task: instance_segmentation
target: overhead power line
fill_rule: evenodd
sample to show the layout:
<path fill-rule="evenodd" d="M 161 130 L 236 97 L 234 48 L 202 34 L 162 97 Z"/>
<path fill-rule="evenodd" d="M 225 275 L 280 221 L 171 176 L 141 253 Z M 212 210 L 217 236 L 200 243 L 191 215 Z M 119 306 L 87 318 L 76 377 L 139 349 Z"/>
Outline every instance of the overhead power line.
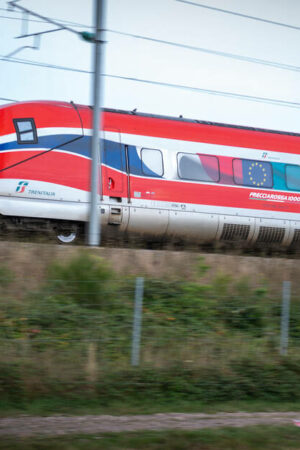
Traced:
<path fill-rule="evenodd" d="M 300 109 L 300 103 L 262 97 L 244 95 L 231 92 L 219 91 L 200 88 L 191 86 L 168 83 L 131 77 L 127 77 L 119 75 L 103 74 L 103 76 L 111 78 L 161 86 L 186 90 L 200 92 L 212 95 L 216 95 L 265 103 L 269 103 L 284 106 Z M 18 58 L 13 58 L 9 55 L 0 57 L 4 61 L 49 68 L 72 71 L 73 72 L 92 73 L 89 71 L 56 65 L 52 65 L 45 63 L 40 63 L 36 61 L 22 60 Z M 203 49 L 199 47 L 194 47 L 168 41 L 159 40 L 154 38 L 122 32 L 115 30 L 105 30 L 114 33 L 141 39 L 144 39 L 169 45 L 178 46 L 200 51 L 213 52 L 208 49 Z M 54 20 L 31 11 L 19 5 L 15 5 L 17 0 L 9 2 L 11 5 L 18 8 L 26 14 L 30 14 L 49 23 L 59 26 L 59 30 L 66 30 L 81 36 L 84 34 L 70 28 L 54 21 Z M 203 7 L 224 12 L 233 13 L 226 10 L 221 10 L 218 8 L 207 7 L 207 6 L 185 0 L 176 0 L 181 2 Z M 241 55 L 235 55 L 221 52 L 217 52 L 218 55 L 243 58 L 248 58 Z M 297 66 L 286 66 L 295 70 L 300 70 Z M 271 63 L 263 60 L 256 60 L 265 63 Z M 273 65 L 278 63 L 271 62 L 272 66 Z"/>
<path fill-rule="evenodd" d="M 300 109 L 300 103 L 262 97 L 252 96 L 230 92 L 213 90 L 184 85 L 175 84 L 143 79 L 132 77 L 128 77 L 119 75 L 107 74 L 103 74 L 103 76 L 113 79 L 117 79 L 158 86 L 162 86 L 172 88 L 176 88 L 178 89 L 199 92 L 206 94 L 226 97 L 235 98 L 250 101 L 265 103 L 294 108 Z M 92 72 L 86 70 L 48 64 L 44 63 L 40 63 L 35 61 L 24 60 L 17 58 L 8 58 L 7 62 L 15 63 L 24 64 L 46 68 L 58 69 L 63 70 L 82 73 L 91 74 Z"/>
<path fill-rule="evenodd" d="M 108 29 L 104 30 L 110 33 L 139 39 L 148 41 L 167 45 L 181 48 L 215 55 L 247 62 L 252 63 L 270 66 L 286 70 L 295 71 L 300 71 L 300 66 L 296 66 L 272 61 L 240 55 L 221 51 L 208 49 L 206 48 L 173 42 L 149 37 L 125 32 L 123 32 L 116 30 Z"/>
<path fill-rule="evenodd" d="M 240 13 L 233 11 L 219 8 L 199 3 L 194 2 L 189 0 L 174 0 L 180 3 L 186 4 L 219 12 L 244 18 L 261 22 L 267 23 L 269 24 L 283 27 L 296 30 L 300 30 L 300 27 L 280 22 L 270 20 L 259 17 L 249 15 Z"/>
<path fill-rule="evenodd" d="M 7 57 L 2 55 L 2 57 L 0 54 L 0 60 L 12 63 L 15 63 L 27 65 L 53 69 L 68 71 L 82 73 L 92 74 L 94 72 L 86 70 L 77 68 L 52 64 L 44 63 L 36 61 L 24 59 L 13 57 Z"/>
<path fill-rule="evenodd" d="M 18 102 L 18 100 L 6 98 L 0 97 L 0 101 L 5 101 L 14 102 Z"/>
<path fill-rule="evenodd" d="M 6 16 L 0 15 L 0 18 L 12 20 L 22 21 L 25 19 L 21 17 L 16 17 Z M 46 23 L 45 21 L 32 19 L 27 19 L 25 20 L 29 22 L 40 23 Z"/>
<path fill-rule="evenodd" d="M 290 65 L 292 64 L 286 64 L 275 61 L 267 60 L 226 52 L 185 44 L 153 38 L 145 36 L 132 33 L 124 32 L 117 30 L 107 29 L 103 31 L 105 31 L 114 34 L 133 38 L 166 45 L 181 48 L 188 50 L 195 51 L 222 57 L 234 59 L 240 61 L 256 64 L 268 66 L 290 71 L 300 72 L 300 66 Z M 65 22 L 74 26 L 81 26 L 75 23 L 69 22 Z M 46 23 L 45 21 L 37 20 L 32 20 L 33 22 Z M 22 18 L 13 18 L 17 20 L 22 20 Z M 59 30 L 55 29 L 50 31 L 54 32 Z M 12 19 L 11 17 L 7 17 L 8 19 Z M 45 33 L 49 33 L 49 31 L 45 31 Z M 0 16 L 1 19 L 5 16 Z"/>
<path fill-rule="evenodd" d="M 174 0 L 178 2 L 199 7 L 219 12 L 241 17 L 248 19 L 254 20 L 271 24 L 297 30 L 300 30 L 300 26 L 295 26 L 293 25 L 271 20 L 236 12 L 237 11 L 228 10 L 207 5 L 199 3 L 194 2 L 189 0 Z M 59 20 L 59 22 L 68 25 L 76 27 L 88 28 L 92 29 L 92 26 L 76 22 L 66 20 L 58 19 L 51 17 L 50 16 L 49 20 Z M 7 13 L 11 12 L 16 13 L 21 13 L 20 11 L 14 10 L 9 10 L 6 8 L 0 8 L 1 11 L 5 11 Z M 43 20 L 28 19 L 27 20 L 32 22 L 47 23 L 47 21 Z M 1 17 L 18 20 L 22 20 L 22 18 L 5 16 L 0 16 Z"/>
<path fill-rule="evenodd" d="M 84 28 L 84 29 L 88 28 L 92 29 L 93 27 L 90 25 L 83 24 L 66 20 L 60 19 L 56 19 L 52 17 L 49 18 L 52 20 L 59 20 L 59 22 L 69 26 Z M 4 16 L 2 14 L 1 18 L 6 18 L 8 19 L 21 21 L 25 19 L 22 17 Z M 15 14 L 17 13 L 22 14 L 22 12 L 17 10 L 9 10 L 5 8 L 0 8 L 0 11 L 4 11 L 7 13 L 11 12 Z M 26 20 L 30 22 L 41 23 L 49 23 L 45 20 L 39 20 L 28 18 L 26 18 Z"/>
<path fill-rule="evenodd" d="M 9 0 L 9 5 L 14 8 L 17 8 L 23 12 L 23 13 L 31 15 L 48 23 L 50 23 L 62 29 L 78 35 L 80 34 L 79 32 L 65 25 L 47 17 L 30 10 L 18 4 L 17 3 L 18 0 L 11 0 L 10 2 Z"/>
<path fill-rule="evenodd" d="M 124 32 L 118 30 L 106 29 L 105 31 L 110 33 L 143 40 L 161 44 L 171 46 L 218 56 L 234 59 L 245 62 L 269 66 L 285 70 L 300 72 L 300 67 L 298 66 L 267 60 L 232 53 L 209 49 L 201 47 L 178 43 L 149 37 L 132 33 Z M 39 20 L 25 19 L 27 20 L 43 23 L 47 23 L 57 19 L 49 18 L 45 18 L 35 13 L 32 13 L 43 20 Z M 211 9 L 220 9 L 184 0 L 177 0 L 177 1 Z M 74 26 L 87 27 L 86 25 L 75 22 L 67 21 L 63 20 L 59 22 Z M 51 30 L 49 31 L 51 32 L 59 31 L 59 29 Z M 23 20 L 23 18 L 13 18 L 17 20 Z M 23 12 L 29 11 L 22 7 Z M 50 33 L 47 30 L 43 33 Z M 0 10 L 5 10 L 4 8 L 0 8 Z M 11 17 L 1 16 L 2 17 L 10 18 Z M 15 11 L 18 12 L 22 11 Z"/>
<path fill-rule="evenodd" d="M 133 38 L 166 45 L 185 49 L 223 57 L 233 59 L 240 61 L 256 64 L 269 66 L 277 68 L 284 70 L 300 72 L 300 66 L 291 65 L 278 62 L 251 57 L 215 50 L 210 49 L 186 44 L 182 44 L 171 41 L 162 40 L 141 35 L 119 31 L 119 30 L 106 29 L 105 31 L 114 34 Z M 55 29 L 50 32 L 59 31 Z M 49 31 L 44 32 L 49 34 Z"/>
<path fill-rule="evenodd" d="M 107 74 L 102 75 L 106 77 L 124 80 L 142 83 L 181 89 L 186 90 L 205 93 L 207 94 L 228 97 L 235 98 L 257 102 L 273 104 L 283 106 L 300 109 L 300 103 L 296 102 L 292 102 L 281 100 L 262 97 L 250 96 L 242 94 L 233 93 L 229 92 L 212 90 L 195 87 L 188 86 L 155 81 L 123 76 Z"/>
<path fill-rule="evenodd" d="M 21 17 L 15 17 L 0 15 L 0 19 L 1 18 L 12 20 L 15 20 L 20 21 L 25 20 Z M 30 20 L 28 21 L 32 22 L 45 23 L 42 21 L 34 20 Z"/>

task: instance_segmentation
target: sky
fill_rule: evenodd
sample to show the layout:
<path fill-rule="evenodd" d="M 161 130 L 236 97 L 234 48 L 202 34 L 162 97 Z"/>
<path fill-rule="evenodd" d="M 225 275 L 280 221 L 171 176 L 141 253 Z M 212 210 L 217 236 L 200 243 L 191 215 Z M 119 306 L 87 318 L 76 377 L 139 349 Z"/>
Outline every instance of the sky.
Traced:
<path fill-rule="evenodd" d="M 112 30 L 175 43 L 293 66 L 294 70 L 249 62 L 218 55 L 109 32 L 104 33 L 102 77 L 102 103 L 104 107 L 128 110 L 136 109 L 141 112 L 233 124 L 295 132 L 300 133 L 300 0 L 194 0 L 189 4 L 174 0 L 106 0 L 105 29 Z M 93 44 L 81 40 L 76 34 L 66 31 L 60 31 L 43 35 L 38 49 L 24 48 L 13 56 L 28 61 L 66 67 L 87 72 L 78 72 L 41 67 L 0 60 L 0 98 L 19 100 L 61 100 L 92 105 L 92 75 L 88 73 L 92 70 Z M 74 22 L 70 27 L 77 31 L 90 31 L 93 24 L 94 0 L 21 0 L 19 4 L 42 15 L 61 21 Z M 15 39 L 21 34 L 22 24 L 20 11 L 7 11 L 7 0 L 0 0 L 0 58 L 24 46 L 33 46 L 33 37 Z M 298 27 L 297 30 L 197 6 L 194 4 L 210 6 Z M 211 91 L 292 102 L 297 105 L 281 105 L 212 93 Z M 31 16 L 28 25 L 28 33 L 50 30 L 54 27 Z M 191 90 L 142 82 L 135 79 L 198 88 Z M 128 77 L 136 80 L 117 79 L 110 76 Z M 0 99 L 0 104 L 7 103 Z"/>

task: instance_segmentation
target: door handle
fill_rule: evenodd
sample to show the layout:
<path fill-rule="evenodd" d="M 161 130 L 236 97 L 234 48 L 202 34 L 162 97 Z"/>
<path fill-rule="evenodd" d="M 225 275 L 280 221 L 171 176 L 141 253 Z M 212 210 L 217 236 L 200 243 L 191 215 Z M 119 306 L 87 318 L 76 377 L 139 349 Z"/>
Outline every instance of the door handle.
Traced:
<path fill-rule="evenodd" d="M 114 189 L 114 184 L 115 184 L 113 179 L 110 177 L 108 179 L 108 188 L 109 190 Z"/>

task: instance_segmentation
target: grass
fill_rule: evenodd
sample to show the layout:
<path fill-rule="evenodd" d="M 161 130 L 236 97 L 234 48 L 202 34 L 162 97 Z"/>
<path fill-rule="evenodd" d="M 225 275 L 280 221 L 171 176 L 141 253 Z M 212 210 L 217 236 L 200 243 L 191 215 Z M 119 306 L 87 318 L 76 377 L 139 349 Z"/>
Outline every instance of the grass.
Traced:
<path fill-rule="evenodd" d="M 96 435 L 71 435 L 59 437 L 35 438 L 26 438 L 20 439 L 8 438 L 0 440 L 0 450 L 50 450 L 54 449 L 67 450 L 116 450 L 131 449 L 156 450 L 160 449 L 173 450 L 263 450 L 288 450 L 300 448 L 300 429 L 292 425 L 279 427 L 261 426 L 238 428 L 229 428 L 195 431 L 140 432 L 128 433 L 108 433 Z"/>
<path fill-rule="evenodd" d="M 300 403 L 300 361 L 298 349 L 300 334 L 300 302 L 293 300 L 290 327 L 290 354 L 286 359 L 278 356 L 278 346 L 280 319 L 280 302 L 277 297 L 273 297 L 267 287 L 251 288 L 245 279 L 233 280 L 219 273 L 209 284 L 201 282 L 201 277 L 209 268 L 201 263 L 198 268 L 199 281 L 181 280 L 145 279 L 140 367 L 134 370 L 130 365 L 134 294 L 134 279 L 120 276 L 116 281 L 115 274 L 93 253 L 82 252 L 69 262 L 50 264 L 46 278 L 31 292 L 14 292 L 13 276 L 0 266 L 0 342 L 4 350 L 0 356 L 0 415 L 7 411 L 44 413 L 86 411 L 126 413 L 170 411 L 197 411 L 225 403 L 261 401 L 267 404 Z"/>
<path fill-rule="evenodd" d="M 16 416 L 25 414 L 39 416 L 45 416 L 55 414 L 78 415 L 107 415 L 129 415 L 144 414 L 167 413 L 204 413 L 211 414 L 221 412 L 279 412 L 300 411 L 300 402 L 275 402 L 258 400 L 248 401 L 229 401 L 221 403 L 214 403 L 206 404 L 202 402 L 189 400 L 189 401 L 174 399 L 167 402 L 157 401 L 146 399 L 143 401 L 134 401 L 128 402 L 124 401 L 112 402 L 108 405 L 99 405 L 99 401 L 90 399 L 86 400 L 83 398 L 66 400 L 60 397 L 54 397 L 50 398 L 36 399 L 35 400 L 18 404 L 4 401 L 0 403 L 0 417 Z"/>

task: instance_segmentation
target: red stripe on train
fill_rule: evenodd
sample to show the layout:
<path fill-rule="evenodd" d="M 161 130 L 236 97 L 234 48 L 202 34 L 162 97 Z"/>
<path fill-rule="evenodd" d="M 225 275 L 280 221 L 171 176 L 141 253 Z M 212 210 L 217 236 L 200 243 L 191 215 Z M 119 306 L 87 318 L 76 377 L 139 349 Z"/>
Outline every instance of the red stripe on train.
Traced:
<path fill-rule="evenodd" d="M 300 137 L 282 134 L 234 128 L 212 125 L 183 122 L 167 119 L 152 118 L 116 113 L 107 113 L 104 114 L 104 129 L 108 131 L 114 131 L 118 128 L 121 133 L 139 135 L 195 142 L 199 142 L 222 145 L 263 150 L 268 150 L 278 152 L 300 154 Z M 124 136 L 124 141 L 126 144 L 126 137 Z"/>
<path fill-rule="evenodd" d="M 42 128 L 54 127 L 73 128 L 81 128 L 81 122 L 78 114 L 72 104 L 61 102 L 44 102 L 27 102 L 8 105 L 0 108 L 0 121 L 1 125 L 0 130 L 0 135 L 15 133 L 15 129 L 13 123 L 13 118 L 34 118 L 37 129 Z M 90 120 L 89 121 L 89 128 L 91 128 L 91 114 L 89 113 Z M 87 109 L 89 108 L 85 107 L 83 108 Z"/>
<path fill-rule="evenodd" d="M 161 180 L 130 176 L 131 196 L 133 198 L 174 203 L 190 204 L 258 210 L 267 210 L 295 213 L 300 213 L 299 195 L 292 193 L 284 193 L 272 190 L 260 190 L 213 184 L 207 184 Z M 8 169 L 0 172 L 0 179 L 17 179 L 42 181 L 70 187 L 86 191 L 90 190 L 89 179 L 90 161 L 70 154 L 53 151 Z M 104 167 L 103 172 L 104 177 L 103 190 L 104 195 L 114 195 L 108 188 L 108 178 L 112 176 L 116 184 L 114 188 L 119 188 L 118 196 L 127 198 L 127 175 Z M 0 168 L 3 169 L 40 152 L 8 152 L 0 155 Z M 286 197 L 287 201 L 271 201 L 250 197 L 251 192 Z M 139 193 L 139 197 L 135 197 L 135 193 Z"/>
<path fill-rule="evenodd" d="M 173 202 L 185 204 L 190 204 L 247 209 L 296 213 L 300 213 L 300 195 L 293 193 L 284 193 L 272 190 L 263 190 L 243 188 L 232 186 L 226 186 L 217 184 L 213 185 L 209 184 L 197 184 L 179 181 L 153 180 L 131 177 L 131 194 L 134 199 L 134 192 L 141 192 L 141 198 L 169 202 Z M 268 195 L 269 199 L 258 198 L 249 195 L 254 192 L 259 194 L 263 193 Z M 277 198 L 287 198 L 283 201 L 277 200 L 270 200 L 274 195 L 273 199 Z"/>
<path fill-rule="evenodd" d="M 90 190 L 89 172 L 90 168 L 90 162 L 88 159 L 77 157 L 71 154 L 53 151 L 41 155 L 39 151 L 32 151 L 28 152 L 24 151 L 22 152 L 10 152 L 0 153 L 0 179 L 16 179 L 44 181 L 87 191 Z M 26 158 L 31 158 L 36 155 L 40 155 L 26 162 Z M 15 166 L 10 168 L 15 164 Z"/>
<path fill-rule="evenodd" d="M 177 120 L 157 118 L 111 112 L 104 112 L 103 123 L 104 130 L 111 131 L 119 130 L 122 134 L 130 134 L 195 142 L 199 142 L 230 146 L 296 154 L 300 154 L 300 137 L 283 134 L 260 131 L 224 126 L 194 123 Z M 11 118 L 31 117 L 35 119 L 37 128 L 52 127 L 80 127 L 81 123 L 77 113 L 72 105 L 64 102 L 27 102 L 10 105 L 0 108 L 1 122 L 0 135 L 10 134 L 15 132 Z M 88 107 L 80 105 L 78 107 L 85 128 L 91 128 L 91 111 Z"/>

